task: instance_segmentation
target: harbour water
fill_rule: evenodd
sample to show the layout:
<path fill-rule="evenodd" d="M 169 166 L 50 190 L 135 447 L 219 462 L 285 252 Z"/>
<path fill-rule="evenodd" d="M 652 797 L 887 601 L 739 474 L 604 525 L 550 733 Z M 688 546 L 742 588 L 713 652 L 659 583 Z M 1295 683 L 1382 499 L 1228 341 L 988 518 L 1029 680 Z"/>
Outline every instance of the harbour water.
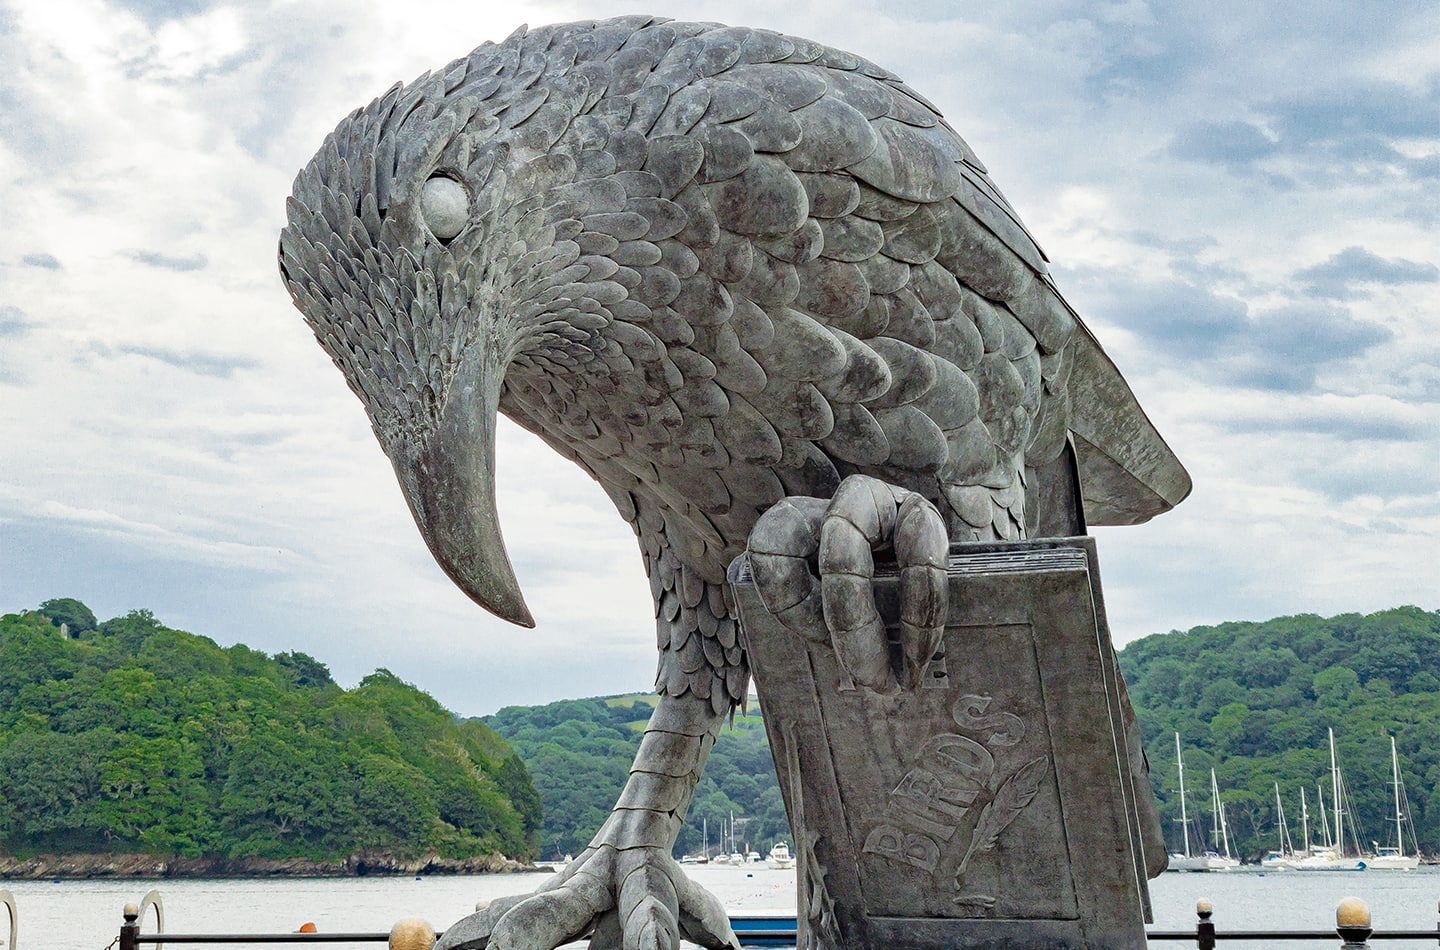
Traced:
<path fill-rule="evenodd" d="M 402 917 L 422 917 L 439 930 L 472 911 L 477 901 L 534 890 L 545 878 L 535 873 L 468 876 L 265 879 L 78 881 L 58 882 L 0 881 L 15 897 L 19 912 L 19 935 L 16 950 L 103 950 L 118 934 L 123 904 L 136 903 L 151 887 L 160 890 L 166 910 L 166 930 L 173 932 L 290 932 L 309 921 L 325 932 L 383 932 Z M 1435 930 L 1440 892 L 1440 868 L 1424 867 L 1414 872 L 1308 873 L 1258 873 L 1166 874 L 1151 883 L 1157 930 L 1193 929 L 1195 901 L 1203 896 L 1213 903 L 1218 928 L 1319 930 L 1334 927 L 1334 907 L 1347 895 L 1365 899 L 1379 929 Z M 795 913 L 794 872 L 768 869 L 694 866 L 686 870 L 719 897 L 733 914 Z M 1186 944 L 1155 942 L 1157 950 Z M 1227 947 L 1245 950 L 1246 944 L 1228 941 Z M 365 944 L 354 950 L 372 950 L 384 944 Z M 145 921 L 145 931 L 154 931 L 153 916 Z M 1339 946 L 1334 938 L 1316 946 Z M 0 940 L 6 935 L 0 919 Z"/>

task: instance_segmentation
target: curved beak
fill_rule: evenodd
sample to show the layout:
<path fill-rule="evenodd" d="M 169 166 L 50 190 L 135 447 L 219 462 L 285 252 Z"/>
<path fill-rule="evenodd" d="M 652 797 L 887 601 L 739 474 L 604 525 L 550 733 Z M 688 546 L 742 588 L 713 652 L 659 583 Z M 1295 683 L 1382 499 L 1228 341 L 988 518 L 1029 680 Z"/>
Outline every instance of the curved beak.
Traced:
<path fill-rule="evenodd" d="M 391 457 L 416 523 L 438 563 L 464 592 L 480 605 L 503 619 L 528 628 L 536 625 L 519 589 L 504 543 L 495 507 L 494 458 L 495 424 L 504 366 L 484 365 L 488 360 L 466 359 L 450 384 L 436 430 L 417 456 Z"/>

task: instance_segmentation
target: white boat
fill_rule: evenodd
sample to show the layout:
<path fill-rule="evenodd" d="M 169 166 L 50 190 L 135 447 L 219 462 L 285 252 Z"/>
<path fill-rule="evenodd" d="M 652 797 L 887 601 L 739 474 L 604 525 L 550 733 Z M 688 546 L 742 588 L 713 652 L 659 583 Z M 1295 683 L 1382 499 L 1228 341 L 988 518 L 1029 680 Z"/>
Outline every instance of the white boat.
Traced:
<path fill-rule="evenodd" d="M 1212 870 L 1210 853 L 1196 855 L 1191 853 L 1183 759 L 1179 734 L 1175 732 L 1181 813 L 1180 822 L 1182 826 L 1183 852 L 1170 854 L 1167 869 L 1171 871 L 1181 871 L 1202 872 Z"/>
<path fill-rule="evenodd" d="M 1277 821 L 1279 832 L 1279 850 L 1268 852 L 1260 862 L 1262 869 L 1277 871 L 1289 870 L 1301 856 L 1295 850 L 1289 834 L 1277 780 L 1274 784 L 1277 808 Z"/>
<path fill-rule="evenodd" d="M 1362 858 L 1346 854 L 1344 817 L 1347 811 L 1343 779 L 1336 759 L 1333 729 L 1329 729 L 1329 739 L 1331 763 L 1332 811 L 1334 818 L 1333 834 L 1325 813 L 1323 787 L 1318 789 L 1321 825 L 1325 833 L 1325 840 L 1322 845 L 1309 849 L 1308 855 L 1292 864 L 1296 871 L 1364 871 L 1368 863 Z"/>
<path fill-rule="evenodd" d="M 767 860 L 770 867 L 779 870 L 794 869 L 796 862 L 785 842 L 777 842 L 770 851 Z"/>
<path fill-rule="evenodd" d="M 1367 868 L 1379 870 L 1413 870 L 1420 864 L 1418 855 L 1406 855 L 1404 851 L 1404 827 L 1410 823 L 1408 812 L 1408 805 L 1398 767 L 1398 757 L 1394 736 L 1391 741 L 1395 812 L 1394 820 L 1396 827 L 1396 847 L 1377 847 L 1376 853 L 1366 860 Z M 1411 823 L 1411 836 L 1414 840 L 1414 829 Z"/>
<path fill-rule="evenodd" d="M 1241 863 L 1238 858 L 1232 856 L 1228 839 L 1228 827 L 1223 806 L 1218 789 L 1218 782 L 1213 767 L 1211 773 L 1213 818 L 1212 835 L 1223 849 L 1223 854 L 1214 850 L 1206 852 L 1206 856 L 1209 871 L 1228 871 L 1239 867 Z"/>
<path fill-rule="evenodd" d="M 1408 871 L 1416 869 L 1419 865 L 1420 859 L 1418 855 L 1406 855 L 1398 848 L 1380 847 L 1376 853 L 1365 858 L 1366 868 L 1374 870 L 1401 870 Z"/>
<path fill-rule="evenodd" d="M 1349 872 L 1366 870 L 1367 864 L 1364 859 L 1348 856 L 1329 847 L 1316 847 L 1309 855 L 1294 862 L 1292 868 L 1298 871 L 1328 871 Z"/>

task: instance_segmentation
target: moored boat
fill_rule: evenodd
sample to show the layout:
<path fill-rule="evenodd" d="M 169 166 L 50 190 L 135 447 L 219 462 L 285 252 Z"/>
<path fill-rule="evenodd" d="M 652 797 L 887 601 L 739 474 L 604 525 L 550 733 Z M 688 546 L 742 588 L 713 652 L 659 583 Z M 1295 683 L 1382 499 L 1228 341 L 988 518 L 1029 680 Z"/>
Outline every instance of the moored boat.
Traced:
<path fill-rule="evenodd" d="M 1181 814 L 1180 823 L 1182 827 L 1183 852 L 1169 853 L 1167 870 L 1199 872 L 1210 870 L 1208 858 L 1204 855 L 1191 855 L 1184 771 L 1184 766 L 1179 733 L 1175 732 Z"/>
<path fill-rule="evenodd" d="M 1421 863 L 1418 855 L 1406 855 L 1404 848 L 1405 837 L 1404 828 L 1410 824 L 1412 842 L 1414 838 L 1414 828 L 1409 819 L 1408 804 L 1398 766 L 1398 755 L 1393 735 L 1391 741 L 1392 763 L 1392 783 L 1394 787 L 1394 821 L 1396 828 L 1396 847 L 1377 847 L 1376 853 L 1368 858 L 1367 865 L 1370 869 L 1383 870 L 1413 870 Z"/>
<path fill-rule="evenodd" d="M 1326 837 L 1325 844 L 1311 849 L 1306 856 L 1293 863 L 1294 869 L 1300 871 L 1364 871 L 1367 867 L 1366 859 L 1346 853 L 1344 817 L 1347 813 L 1344 781 L 1337 762 L 1333 729 L 1329 729 L 1329 740 L 1331 767 L 1332 811 L 1334 821 L 1333 833 L 1325 814 L 1323 789 L 1318 789 L 1321 817 L 1320 821 Z"/>

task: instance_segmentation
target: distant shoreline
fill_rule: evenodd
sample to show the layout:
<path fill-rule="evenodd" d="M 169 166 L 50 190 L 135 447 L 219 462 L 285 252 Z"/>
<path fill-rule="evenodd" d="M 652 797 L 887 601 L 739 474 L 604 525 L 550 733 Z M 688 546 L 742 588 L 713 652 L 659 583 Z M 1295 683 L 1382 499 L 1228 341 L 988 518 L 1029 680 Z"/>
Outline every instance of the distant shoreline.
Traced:
<path fill-rule="evenodd" d="M 65 880 L 163 878 L 172 879 L 193 878 L 342 877 L 546 872 L 552 868 L 516 861 L 497 853 L 464 858 L 449 858 L 432 852 L 413 857 L 401 857 L 385 852 L 366 852 L 329 860 L 305 858 L 228 858 L 221 856 L 193 857 L 129 853 L 71 854 L 22 857 L 0 854 L 0 880 Z"/>

